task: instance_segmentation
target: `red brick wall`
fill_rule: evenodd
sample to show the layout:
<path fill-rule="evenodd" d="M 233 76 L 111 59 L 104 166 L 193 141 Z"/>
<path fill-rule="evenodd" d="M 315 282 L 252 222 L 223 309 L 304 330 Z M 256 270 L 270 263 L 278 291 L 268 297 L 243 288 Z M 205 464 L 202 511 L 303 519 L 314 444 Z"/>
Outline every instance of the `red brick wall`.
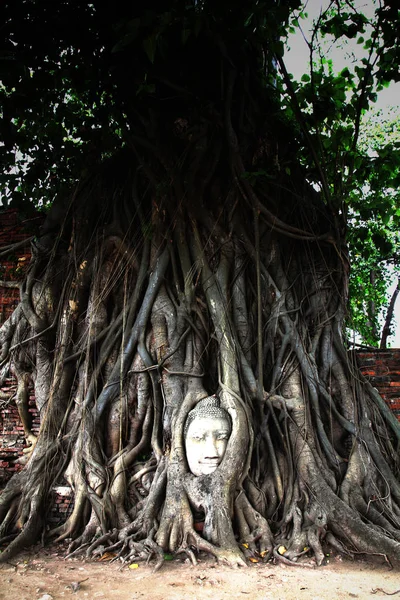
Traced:
<path fill-rule="evenodd" d="M 8 378 L 0 389 L 1 393 L 0 407 L 0 490 L 14 473 L 20 470 L 24 467 L 16 461 L 23 456 L 23 450 L 26 446 L 23 427 L 19 417 L 18 410 L 15 403 L 16 381 L 12 378 Z M 48 508 L 50 512 L 48 519 L 50 523 L 57 524 L 66 520 L 73 510 L 74 498 L 72 490 L 69 486 L 62 485 L 53 487 Z M 32 430 L 37 436 L 40 425 L 39 416 L 32 389 L 29 399 L 29 411 L 32 416 Z M 3 397 L 8 396 L 8 401 Z"/>
<path fill-rule="evenodd" d="M 39 213 L 29 218 L 22 218 L 16 209 L 9 209 L 5 210 L 0 210 L 0 253 L 5 255 L 0 256 L 0 280 L 9 281 L 20 282 L 23 278 L 28 266 L 30 259 L 30 241 L 16 249 L 4 250 L 9 246 L 29 239 L 37 230 L 40 225 L 43 221 L 43 215 Z M 12 313 L 19 301 L 19 289 L 0 286 L 0 324 L 2 324 Z"/>
<path fill-rule="evenodd" d="M 1 393 L 0 408 L 0 486 L 6 482 L 15 472 L 21 470 L 22 466 L 15 461 L 23 455 L 23 450 L 26 446 L 23 428 L 15 401 L 16 384 L 14 379 L 8 378 L 0 389 Z M 33 389 L 29 398 L 29 411 L 32 416 L 32 427 L 33 433 L 38 434 L 40 424 L 38 412 L 36 406 Z M 8 400 L 4 397 L 8 396 Z"/>
<path fill-rule="evenodd" d="M 367 377 L 372 385 L 377 389 L 389 407 L 394 413 L 400 422 L 400 349 L 378 350 L 370 351 L 356 351 L 357 360 L 363 375 Z"/>
<path fill-rule="evenodd" d="M 16 209 L 0 210 L 0 281 L 13 282 L 18 282 L 22 280 L 26 272 L 30 259 L 30 238 L 38 229 L 43 220 L 43 214 L 35 214 L 32 218 L 21 217 Z M 24 432 L 15 402 L 16 384 L 12 378 L 6 380 L 1 390 L 0 399 L 0 484 L 11 477 L 14 472 L 23 468 L 14 461 L 21 456 L 25 443 Z M 12 313 L 19 301 L 19 289 L 6 287 L 0 284 L 0 326 Z M 33 431 L 37 432 L 39 428 L 39 421 L 33 393 L 29 401 L 30 408 L 33 418 Z M 26 243 L 15 249 L 9 247 L 27 239 Z"/>
<path fill-rule="evenodd" d="M 72 512 L 74 504 L 74 495 L 71 487 L 64 485 L 62 486 L 57 486 L 52 489 L 51 498 L 49 503 L 50 509 L 50 514 L 48 518 L 49 523 L 58 524 L 65 521 Z"/>

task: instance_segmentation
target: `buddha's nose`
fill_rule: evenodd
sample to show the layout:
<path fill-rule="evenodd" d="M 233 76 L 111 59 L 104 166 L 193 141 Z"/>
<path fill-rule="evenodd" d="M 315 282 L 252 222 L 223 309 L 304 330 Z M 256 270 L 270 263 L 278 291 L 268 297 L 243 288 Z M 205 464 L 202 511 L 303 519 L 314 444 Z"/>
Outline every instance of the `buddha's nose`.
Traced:
<path fill-rule="evenodd" d="M 213 436 L 209 435 L 206 437 L 205 444 L 205 457 L 208 458 L 218 458 L 218 453 L 217 448 L 216 441 Z"/>

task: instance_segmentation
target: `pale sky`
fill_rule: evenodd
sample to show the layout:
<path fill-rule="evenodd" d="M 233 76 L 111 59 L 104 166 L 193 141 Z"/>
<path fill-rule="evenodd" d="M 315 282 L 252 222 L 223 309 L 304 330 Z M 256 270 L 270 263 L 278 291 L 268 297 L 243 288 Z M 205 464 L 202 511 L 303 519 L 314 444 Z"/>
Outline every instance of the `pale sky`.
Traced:
<path fill-rule="evenodd" d="M 299 32 L 289 38 L 289 49 L 285 54 L 285 63 L 289 72 L 299 79 L 301 75 L 309 71 L 309 50 L 301 33 Z M 332 44 L 327 46 L 327 56 L 332 59 L 334 70 L 338 72 L 351 64 L 352 54 L 359 57 L 363 51 L 362 44 L 357 44 L 355 40 L 348 40 L 345 48 Z M 396 83 L 378 93 L 378 99 L 374 106 L 385 114 L 391 107 L 400 108 L 400 83 Z M 329 1 L 315 0 L 308 0 L 305 11 L 308 15 L 308 20 L 299 20 L 304 33 L 309 40 L 309 33 L 312 23 L 328 5 Z M 395 321 L 392 325 L 392 330 L 395 330 L 395 335 L 388 338 L 388 346 L 400 348 L 400 294 L 395 306 Z M 372 14 L 375 4 L 375 0 L 360 0 L 359 5 L 364 14 Z M 391 297 L 396 285 L 397 279 L 388 291 Z"/>

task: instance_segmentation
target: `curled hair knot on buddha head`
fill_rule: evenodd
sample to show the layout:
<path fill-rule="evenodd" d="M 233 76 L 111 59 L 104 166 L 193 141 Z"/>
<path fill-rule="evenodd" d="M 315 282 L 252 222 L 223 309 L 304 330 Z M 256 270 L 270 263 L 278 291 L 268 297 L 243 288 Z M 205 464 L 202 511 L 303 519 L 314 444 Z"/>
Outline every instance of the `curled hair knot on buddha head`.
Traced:
<path fill-rule="evenodd" d="M 184 427 L 184 437 L 186 435 L 190 425 L 196 418 L 221 418 L 227 420 L 231 430 L 231 419 L 229 413 L 225 409 L 221 407 L 219 399 L 214 395 L 205 398 L 198 402 L 194 408 L 188 414 Z"/>

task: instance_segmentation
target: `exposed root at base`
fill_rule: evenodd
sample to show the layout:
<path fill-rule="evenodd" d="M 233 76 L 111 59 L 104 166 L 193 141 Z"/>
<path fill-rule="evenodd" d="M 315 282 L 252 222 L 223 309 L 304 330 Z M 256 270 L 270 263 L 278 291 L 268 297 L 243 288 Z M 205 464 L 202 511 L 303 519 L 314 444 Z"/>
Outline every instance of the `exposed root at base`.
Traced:
<path fill-rule="evenodd" d="M 296 562 L 286 558 L 278 552 L 277 548 L 273 548 L 273 555 L 276 560 L 277 561 L 289 566 L 292 566 L 306 568 L 310 568 L 315 569 L 315 564 L 310 563 Z"/>

